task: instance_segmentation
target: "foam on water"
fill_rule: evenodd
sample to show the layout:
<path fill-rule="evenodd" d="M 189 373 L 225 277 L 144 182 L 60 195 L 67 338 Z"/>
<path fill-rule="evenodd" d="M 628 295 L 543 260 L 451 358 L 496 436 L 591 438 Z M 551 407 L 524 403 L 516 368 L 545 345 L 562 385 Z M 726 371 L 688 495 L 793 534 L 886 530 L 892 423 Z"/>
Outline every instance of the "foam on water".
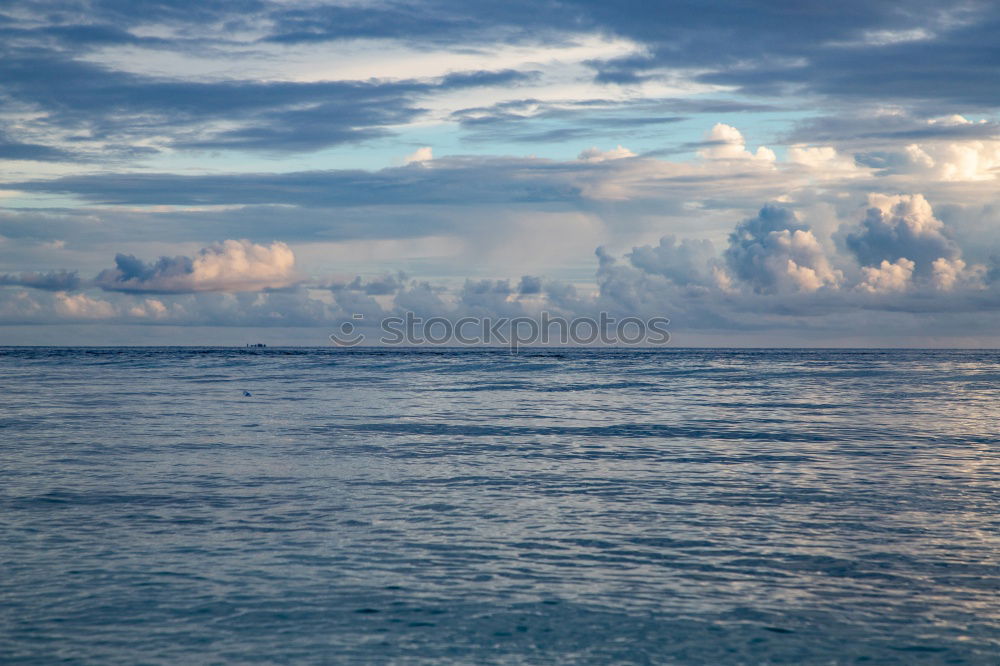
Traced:
<path fill-rule="evenodd" d="M 0 350 L 0 572 L 0 660 L 11 662 L 150 663 L 264 662 L 269 663 L 997 663 L 1000 652 L 998 450 L 1000 354 L 995 352 L 865 351 L 532 350 L 515 356 L 491 350 L 185 349 L 7 349 Z"/>

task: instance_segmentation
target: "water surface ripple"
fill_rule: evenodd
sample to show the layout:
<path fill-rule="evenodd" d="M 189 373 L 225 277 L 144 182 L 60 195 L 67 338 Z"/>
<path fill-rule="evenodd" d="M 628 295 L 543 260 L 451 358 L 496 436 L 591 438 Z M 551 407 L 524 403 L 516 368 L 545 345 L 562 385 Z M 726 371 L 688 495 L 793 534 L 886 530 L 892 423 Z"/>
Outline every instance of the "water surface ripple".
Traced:
<path fill-rule="evenodd" d="M 105 349 L 2 348 L 0 357 L 0 660 L 9 663 L 365 663 L 1000 664 L 1000 459 L 1000 353 L 972 351 L 539 350 L 513 355 L 501 350 Z"/>

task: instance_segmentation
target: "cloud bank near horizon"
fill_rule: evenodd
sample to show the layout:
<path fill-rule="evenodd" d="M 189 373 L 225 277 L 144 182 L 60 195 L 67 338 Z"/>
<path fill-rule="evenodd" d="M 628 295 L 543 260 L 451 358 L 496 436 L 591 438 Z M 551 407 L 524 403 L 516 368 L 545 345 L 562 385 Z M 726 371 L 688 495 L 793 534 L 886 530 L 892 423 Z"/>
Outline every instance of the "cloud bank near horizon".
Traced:
<path fill-rule="evenodd" d="M 181 326 L 334 327 L 363 315 L 369 327 L 386 317 L 413 313 L 421 318 L 536 317 L 543 312 L 565 316 L 669 316 L 675 325 L 689 331 L 733 333 L 786 327 L 834 329 L 846 322 L 855 327 L 862 311 L 871 326 L 903 326 L 906 320 L 918 316 L 938 325 L 957 314 L 997 317 L 1000 312 L 1000 277 L 995 267 L 965 262 L 960 246 L 923 196 L 871 193 L 859 218 L 844 222 L 831 237 L 819 239 L 806 221 L 779 203 L 767 203 L 754 215 L 736 223 L 723 248 L 709 242 L 665 236 L 655 245 L 636 246 L 619 257 L 600 246 L 594 251 L 599 263 L 591 290 L 542 276 L 524 275 L 517 279 L 467 279 L 460 285 L 436 284 L 402 274 L 306 279 L 296 273 L 294 251 L 282 241 L 259 246 L 246 240 L 229 240 L 203 248 L 193 256 L 162 257 L 150 262 L 118 253 L 114 265 L 87 281 L 68 271 L 1 276 L 0 282 L 22 289 L 1 291 L 0 317 L 22 325 L 66 322 L 147 323 Z"/>

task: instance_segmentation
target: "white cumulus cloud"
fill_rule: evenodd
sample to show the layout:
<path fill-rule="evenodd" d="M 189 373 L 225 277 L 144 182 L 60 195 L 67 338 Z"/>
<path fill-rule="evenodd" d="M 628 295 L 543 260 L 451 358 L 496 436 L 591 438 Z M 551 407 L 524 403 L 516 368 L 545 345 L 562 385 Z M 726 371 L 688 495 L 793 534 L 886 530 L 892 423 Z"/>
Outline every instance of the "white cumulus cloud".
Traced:
<path fill-rule="evenodd" d="M 113 317 L 116 312 L 114 306 L 109 302 L 93 298 L 83 293 L 76 293 L 56 292 L 55 297 L 55 309 L 58 314 L 71 319 L 105 319 Z"/>
<path fill-rule="evenodd" d="M 741 132 L 735 127 L 722 123 L 716 123 L 705 137 L 707 145 L 698 153 L 705 159 L 754 160 L 772 164 L 776 159 L 775 152 L 761 145 L 754 154 L 746 149 L 746 142 Z"/>
<path fill-rule="evenodd" d="M 967 265 L 962 259 L 949 259 L 942 257 L 932 262 L 932 268 L 931 283 L 937 291 L 952 291 L 960 287 L 978 290 L 985 289 L 987 271 L 986 267 L 980 264 Z"/>
<path fill-rule="evenodd" d="M 910 285 L 915 265 L 913 261 L 905 258 L 901 258 L 894 262 L 883 260 L 878 267 L 866 267 L 862 268 L 863 281 L 857 286 L 860 290 L 872 293 L 883 293 L 905 291 Z"/>

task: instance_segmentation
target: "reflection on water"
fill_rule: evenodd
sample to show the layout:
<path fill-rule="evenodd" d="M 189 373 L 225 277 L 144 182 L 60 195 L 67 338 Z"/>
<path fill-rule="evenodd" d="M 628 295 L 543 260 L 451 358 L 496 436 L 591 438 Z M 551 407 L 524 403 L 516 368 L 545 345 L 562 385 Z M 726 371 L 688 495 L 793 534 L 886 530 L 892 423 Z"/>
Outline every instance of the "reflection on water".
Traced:
<path fill-rule="evenodd" d="M 0 596 L 0 654 L 13 661 L 154 662 L 262 662 L 647 663 L 997 663 L 1000 647 L 997 393 L 1000 357 L 996 352 L 848 351 L 547 350 L 516 354 L 482 350 L 0 349 L 0 461 Z"/>

